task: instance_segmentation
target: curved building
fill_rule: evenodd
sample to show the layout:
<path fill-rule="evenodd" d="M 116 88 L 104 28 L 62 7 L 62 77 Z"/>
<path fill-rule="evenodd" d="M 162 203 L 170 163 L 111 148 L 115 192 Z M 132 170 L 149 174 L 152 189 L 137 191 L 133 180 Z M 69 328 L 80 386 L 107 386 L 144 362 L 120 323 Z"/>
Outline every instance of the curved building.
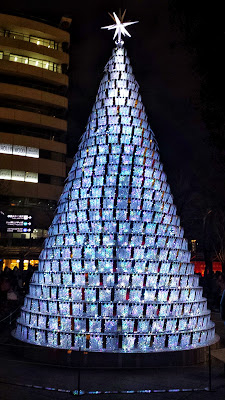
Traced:
<path fill-rule="evenodd" d="M 1 234 L 0 257 L 2 264 L 11 267 L 25 261 L 25 265 L 31 260 L 35 260 L 39 254 L 43 238 L 49 225 L 66 176 L 66 143 L 68 101 L 67 94 L 69 81 L 67 73 L 69 64 L 69 52 L 70 34 L 66 29 L 70 26 L 71 20 L 63 17 L 59 27 L 31 19 L 0 13 L 0 159 L 0 224 Z"/>

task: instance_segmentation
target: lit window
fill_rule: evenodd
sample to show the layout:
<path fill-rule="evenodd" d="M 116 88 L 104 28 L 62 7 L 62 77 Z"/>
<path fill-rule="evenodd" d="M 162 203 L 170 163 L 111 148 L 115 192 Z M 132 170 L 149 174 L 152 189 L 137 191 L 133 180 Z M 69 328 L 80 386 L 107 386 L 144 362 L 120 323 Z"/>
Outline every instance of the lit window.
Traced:
<path fill-rule="evenodd" d="M 40 45 L 40 41 L 38 39 L 37 44 L 38 45 Z"/>
<path fill-rule="evenodd" d="M 41 68 L 44 68 L 53 71 L 53 70 L 60 73 L 62 72 L 61 70 L 61 66 L 45 60 L 39 60 L 35 58 L 31 58 L 31 57 L 28 58 L 24 56 L 18 56 L 14 54 L 10 54 L 9 59 L 10 61 L 19 62 L 27 64 Z M 1 58 L 3 58 L 3 56 L 1 56 L 3 53 L 0 52 L 0 59 Z"/>

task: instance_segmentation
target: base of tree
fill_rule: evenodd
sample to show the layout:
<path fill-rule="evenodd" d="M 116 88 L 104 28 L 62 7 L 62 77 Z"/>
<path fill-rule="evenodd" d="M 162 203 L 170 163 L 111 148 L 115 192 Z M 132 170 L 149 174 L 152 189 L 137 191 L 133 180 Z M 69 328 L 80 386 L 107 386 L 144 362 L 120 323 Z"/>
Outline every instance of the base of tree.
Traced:
<path fill-rule="evenodd" d="M 209 346 L 195 348 L 193 349 L 185 350 L 143 353 L 116 353 L 94 352 L 78 351 L 58 349 L 32 345 L 13 339 L 16 346 L 14 346 L 13 350 L 18 356 L 37 362 L 48 364 L 79 368 L 148 368 L 155 367 L 182 366 L 196 364 L 207 361 L 209 352 Z M 213 349 L 218 348 L 219 341 L 220 339 L 218 335 L 215 335 L 215 339 L 210 345 Z"/>

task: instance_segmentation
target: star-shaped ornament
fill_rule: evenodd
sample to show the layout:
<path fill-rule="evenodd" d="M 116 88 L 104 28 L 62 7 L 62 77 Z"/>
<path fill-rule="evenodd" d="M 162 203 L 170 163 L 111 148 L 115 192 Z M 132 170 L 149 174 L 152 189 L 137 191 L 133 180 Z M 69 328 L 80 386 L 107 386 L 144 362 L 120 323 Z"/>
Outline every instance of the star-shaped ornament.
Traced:
<path fill-rule="evenodd" d="M 113 40 L 118 36 L 118 40 L 116 42 L 117 45 L 123 45 L 124 43 L 122 39 L 121 38 L 121 33 L 122 35 L 131 37 L 131 36 L 125 27 L 139 22 L 140 21 L 130 22 L 125 22 L 124 24 L 123 20 L 126 12 L 126 9 L 123 14 L 120 18 L 117 16 L 115 12 L 113 12 L 113 17 L 109 12 L 109 14 L 115 22 L 115 23 L 116 24 L 103 27 L 100 29 L 106 29 L 110 30 L 115 29 Z"/>

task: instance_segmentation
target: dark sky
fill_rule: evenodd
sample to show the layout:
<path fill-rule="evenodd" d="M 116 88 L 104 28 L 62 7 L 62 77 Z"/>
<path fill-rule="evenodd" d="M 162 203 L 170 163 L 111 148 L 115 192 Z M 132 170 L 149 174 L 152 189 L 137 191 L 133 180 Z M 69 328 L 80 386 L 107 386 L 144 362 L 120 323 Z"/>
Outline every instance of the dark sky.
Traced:
<path fill-rule="evenodd" d="M 219 106 L 223 105 L 224 69 L 223 55 L 224 51 L 224 15 L 221 1 L 216 0 L 208 5 L 202 0 L 133 0 L 121 1 L 113 0 L 79 1 L 73 0 L 34 2 L 22 0 L 18 1 L 11 0 L 8 11 L 23 12 L 29 15 L 36 15 L 58 21 L 62 15 L 70 16 L 73 20 L 71 35 L 71 52 L 70 75 L 71 81 L 69 131 L 70 154 L 74 155 L 80 137 L 83 132 L 96 95 L 103 72 L 103 68 L 111 54 L 114 45 L 111 32 L 100 30 L 101 26 L 111 24 L 111 19 L 107 12 L 117 12 L 120 8 L 127 9 L 125 20 L 139 20 L 139 23 L 128 28 L 132 37 L 124 40 L 135 76 L 140 86 L 140 90 L 149 120 L 158 142 L 162 161 L 170 182 L 176 180 L 176 174 L 182 173 L 184 180 L 192 180 L 194 175 L 201 170 L 203 179 L 207 181 L 207 176 L 214 167 L 211 160 L 212 148 L 209 143 L 209 124 L 203 114 L 207 109 L 205 103 L 207 96 Z M 194 184 L 202 184 L 198 177 Z"/>
<path fill-rule="evenodd" d="M 11 3 L 12 10 L 58 20 L 61 15 L 67 15 L 73 17 L 73 23 L 71 35 L 71 63 L 70 67 L 71 85 L 71 111 L 72 121 L 69 132 L 74 145 L 84 130 L 87 119 L 92 107 L 105 64 L 110 56 L 113 46 L 112 33 L 101 29 L 101 26 L 110 24 L 111 20 L 107 13 L 116 11 L 120 8 L 127 8 L 126 20 L 139 20 L 139 24 L 130 27 L 131 39 L 127 38 L 125 43 L 137 81 L 140 85 L 140 89 L 150 122 L 160 146 L 161 154 L 164 162 L 173 168 L 179 168 L 180 162 L 185 163 L 187 170 L 203 144 L 203 140 L 208 135 L 198 107 L 200 100 L 200 79 L 193 66 L 195 62 L 194 55 L 185 45 L 185 35 L 173 18 L 177 11 L 175 6 L 175 13 L 172 8 L 174 2 L 169 0 L 89 1 L 71 1 L 65 0 L 58 3 L 54 1 L 34 2 L 23 1 Z M 204 7 L 204 2 L 200 1 Z"/>
<path fill-rule="evenodd" d="M 193 68 L 193 56 L 184 45 L 184 38 L 178 27 L 172 23 L 167 1 L 153 0 L 125 2 L 93 2 L 88 11 L 84 14 L 84 7 L 80 6 L 78 13 L 81 18 L 81 22 L 77 16 L 73 19 L 71 74 L 73 88 L 71 105 L 74 117 L 71 135 L 74 135 L 76 130 L 82 132 L 95 98 L 102 72 L 113 48 L 112 33 L 100 30 L 100 26 L 112 23 L 106 11 L 117 11 L 121 3 L 130 3 L 124 4 L 127 9 L 127 19 L 140 20 L 139 24 L 130 27 L 131 39 L 127 39 L 125 43 L 137 81 L 140 85 L 140 89 L 149 119 L 151 125 L 159 142 L 162 159 L 171 168 L 179 168 L 181 163 L 185 163 L 184 168 L 188 170 L 196 157 L 199 147 L 205 147 L 203 140 L 208 136 L 199 111 L 197 108 L 200 101 L 200 80 Z"/>

